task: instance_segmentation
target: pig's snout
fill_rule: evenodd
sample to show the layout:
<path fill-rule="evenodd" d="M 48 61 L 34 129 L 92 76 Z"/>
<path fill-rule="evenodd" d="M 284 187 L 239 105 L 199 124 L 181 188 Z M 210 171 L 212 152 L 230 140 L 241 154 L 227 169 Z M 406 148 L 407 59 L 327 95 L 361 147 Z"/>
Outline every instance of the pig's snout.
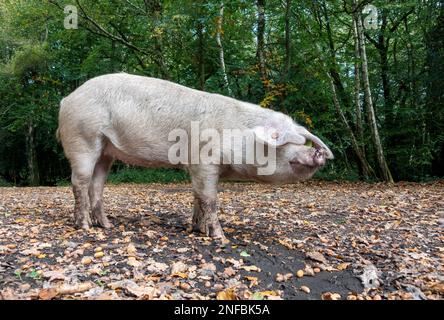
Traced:
<path fill-rule="evenodd" d="M 316 166 L 321 166 L 325 165 L 326 161 L 326 151 L 323 149 L 316 149 L 313 156 L 313 161 Z"/>
<path fill-rule="evenodd" d="M 301 169 L 301 166 L 314 169 L 324 166 L 328 158 L 328 151 L 316 145 L 313 147 L 309 147 L 305 149 L 305 150 L 301 152 L 292 160 L 290 162 L 293 168 L 297 170 Z"/>

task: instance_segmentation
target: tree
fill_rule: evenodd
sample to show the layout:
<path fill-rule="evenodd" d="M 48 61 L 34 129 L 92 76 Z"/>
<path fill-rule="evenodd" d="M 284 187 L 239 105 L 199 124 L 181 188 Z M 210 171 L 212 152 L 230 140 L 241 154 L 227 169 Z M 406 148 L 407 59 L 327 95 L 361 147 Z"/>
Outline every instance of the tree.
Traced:
<path fill-rule="evenodd" d="M 265 43 L 265 33 L 266 21 L 265 10 L 266 0 L 257 0 L 257 10 L 258 14 L 257 27 L 257 55 L 261 79 L 264 85 L 264 90 L 267 91 L 268 87 L 268 79 L 266 66 Z"/>
<path fill-rule="evenodd" d="M 224 4 L 222 1 L 220 5 L 219 17 L 217 18 L 216 37 L 217 44 L 219 49 L 220 65 L 224 83 L 229 95 L 232 96 L 232 91 L 229 83 L 225 65 L 224 51 L 221 38 L 224 31 L 222 25 L 223 25 L 224 9 Z"/>
<path fill-rule="evenodd" d="M 379 132 L 373 101 L 369 78 L 368 63 L 366 47 L 362 20 L 360 14 L 355 13 L 354 17 L 358 38 L 358 42 L 360 58 L 362 62 L 361 68 L 363 85 L 364 89 L 364 94 L 368 119 L 368 124 L 370 128 L 373 142 L 381 175 L 383 180 L 389 182 L 393 182 L 393 178 L 385 158 L 385 156 Z M 355 11 L 359 9 L 355 2 Z"/>
<path fill-rule="evenodd" d="M 442 60 L 443 1 L 412 1 L 354 0 L 328 1 L 255 0 L 211 1 L 131 0 L 114 1 L 56 0 L 9 0 L 0 2 L 0 165 L 0 179 L 19 184 L 54 184 L 69 177 L 69 167 L 54 136 L 57 125 L 57 113 L 60 100 L 87 80 L 102 74 L 121 71 L 167 79 L 197 89 L 223 94 L 283 112 L 321 137 L 333 148 L 336 158 L 319 173 L 321 177 L 339 179 L 404 180 L 424 180 L 442 176 L 444 156 L 443 133 Z M 376 30 L 363 28 L 362 11 L 369 2 L 376 7 L 379 17 Z M 79 29 L 67 30 L 63 27 L 66 4 L 76 5 L 79 13 Z"/>

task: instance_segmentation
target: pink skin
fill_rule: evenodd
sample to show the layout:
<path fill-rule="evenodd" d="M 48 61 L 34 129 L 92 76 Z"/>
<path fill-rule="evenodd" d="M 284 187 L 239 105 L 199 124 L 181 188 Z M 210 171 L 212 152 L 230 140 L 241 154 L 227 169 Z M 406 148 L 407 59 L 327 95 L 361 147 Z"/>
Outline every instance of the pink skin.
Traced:
<path fill-rule="evenodd" d="M 304 166 L 314 168 L 318 168 L 324 166 L 326 162 L 326 156 L 327 158 L 326 150 L 317 145 L 314 145 L 314 147 L 304 154 L 304 156 L 298 158 L 291 161 L 290 162 L 293 167 L 298 168 L 301 166 Z"/>

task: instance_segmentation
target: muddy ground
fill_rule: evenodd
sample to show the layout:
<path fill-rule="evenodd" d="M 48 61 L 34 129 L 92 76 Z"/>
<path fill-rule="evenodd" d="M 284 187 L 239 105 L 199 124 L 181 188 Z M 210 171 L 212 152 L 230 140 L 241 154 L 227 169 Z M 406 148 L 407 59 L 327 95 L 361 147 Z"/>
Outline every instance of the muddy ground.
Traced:
<path fill-rule="evenodd" d="M 104 203 L 114 228 L 110 230 L 95 228 L 87 232 L 74 229 L 72 217 L 73 199 L 70 188 L 0 188 L 0 299 L 292 299 L 373 299 L 442 299 L 444 295 L 444 181 L 425 184 L 401 183 L 395 185 L 312 181 L 286 186 L 270 186 L 258 184 L 221 184 L 219 217 L 230 243 L 222 243 L 187 231 L 191 223 L 192 193 L 189 184 L 106 186 Z"/>

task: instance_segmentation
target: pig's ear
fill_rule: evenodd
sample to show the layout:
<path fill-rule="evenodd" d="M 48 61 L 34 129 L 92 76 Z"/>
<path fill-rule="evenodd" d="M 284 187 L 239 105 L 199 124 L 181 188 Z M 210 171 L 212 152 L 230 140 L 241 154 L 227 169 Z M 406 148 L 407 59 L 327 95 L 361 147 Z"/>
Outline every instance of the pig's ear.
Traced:
<path fill-rule="evenodd" d="M 303 136 L 293 132 L 289 132 L 285 130 L 282 130 L 272 127 L 259 126 L 252 129 L 256 138 L 259 141 L 266 144 L 277 147 L 290 143 L 301 145 L 305 144 L 306 140 Z"/>

